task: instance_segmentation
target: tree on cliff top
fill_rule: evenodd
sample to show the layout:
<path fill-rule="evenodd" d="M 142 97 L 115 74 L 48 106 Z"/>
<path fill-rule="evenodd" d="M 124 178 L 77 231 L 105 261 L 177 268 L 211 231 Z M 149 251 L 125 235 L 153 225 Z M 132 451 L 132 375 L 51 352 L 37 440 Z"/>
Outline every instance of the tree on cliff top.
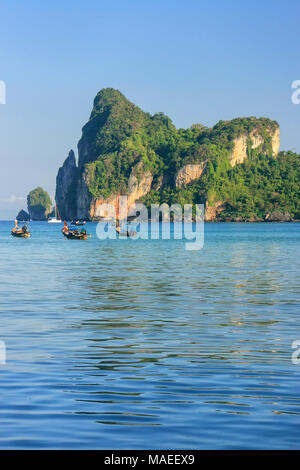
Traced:
<path fill-rule="evenodd" d="M 247 135 L 255 129 L 263 136 L 265 141 L 270 141 L 268 130 L 274 131 L 278 123 L 265 118 L 238 118 L 231 121 L 220 121 L 214 127 L 210 129 L 200 124 L 195 125 L 188 129 L 176 129 L 170 118 L 162 113 L 151 114 L 145 112 L 126 98 L 120 91 L 110 88 L 101 90 L 95 97 L 91 114 L 89 120 L 82 130 L 82 137 L 78 144 L 79 154 L 79 170 L 86 169 L 89 190 L 93 197 L 106 197 L 124 190 L 133 167 L 141 161 L 144 170 L 149 169 L 153 176 L 157 178 L 167 173 L 172 182 L 177 171 L 186 164 L 198 163 L 205 160 L 219 161 L 228 158 L 233 145 L 234 138 L 243 133 Z"/>

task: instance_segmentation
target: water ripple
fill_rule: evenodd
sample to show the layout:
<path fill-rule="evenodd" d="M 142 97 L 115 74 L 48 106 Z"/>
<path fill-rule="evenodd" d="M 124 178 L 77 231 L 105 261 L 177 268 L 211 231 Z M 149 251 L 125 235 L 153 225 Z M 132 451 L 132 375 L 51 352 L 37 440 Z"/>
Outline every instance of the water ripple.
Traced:
<path fill-rule="evenodd" d="M 86 227 L 94 236 L 84 244 L 63 240 L 58 228 L 44 223 L 32 223 L 32 238 L 25 241 L 9 237 L 10 223 L 0 222 L 0 271 L 1 339 L 7 343 L 7 364 L 0 367 L 1 407 L 0 448 L 172 448 L 201 449 L 299 448 L 300 367 L 291 363 L 291 342 L 298 339 L 300 262 L 299 252 L 300 224 L 206 224 L 204 249 L 196 253 L 184 251 L 184 241 L 99 241 L 95 236 L 95 223 Z"/>

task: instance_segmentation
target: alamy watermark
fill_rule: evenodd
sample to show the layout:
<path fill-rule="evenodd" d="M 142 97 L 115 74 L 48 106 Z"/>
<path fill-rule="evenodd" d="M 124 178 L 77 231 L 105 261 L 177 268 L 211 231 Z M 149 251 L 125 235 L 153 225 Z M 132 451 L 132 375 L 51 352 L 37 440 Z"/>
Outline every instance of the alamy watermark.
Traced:
<path fill-rule="evenodd" d="M 291 85 L 292 89 L 296 89 L 295 90 L 292 94 L 291 99 L 292 103 L 298 105 L 300 102 L 300 80 L 294 80 Z"/>
<path fill-rule="evenodd" d="M 0 104 L 6 104 L 6 85 L 4 81 L 0 80 Z"/>
<path fill-rule="evenodd" d="M 97 209 L 97 214 L 100 219 L 96 231 L 97 236 L 100 240 L 121 238 L 142 239 L 149 239 L 156 240 L 161 238 L 166 240 L 172 238 L 176 240 L 186 239 L 185 250 L 202 250 L 204 243 L 204 204 L 185 204 L 183 207 L 179 204 L 174 204 L 170 206 L 166 204 L 152 204 L 149 212 L 147 207 L 141 203 L 135 203 L 128 208 L 128 201 L 127 196 L 119 196 L 117 205 L 113 204 L 102 204 Z M 171 234 L 171 217 L 173 222 Z"/>

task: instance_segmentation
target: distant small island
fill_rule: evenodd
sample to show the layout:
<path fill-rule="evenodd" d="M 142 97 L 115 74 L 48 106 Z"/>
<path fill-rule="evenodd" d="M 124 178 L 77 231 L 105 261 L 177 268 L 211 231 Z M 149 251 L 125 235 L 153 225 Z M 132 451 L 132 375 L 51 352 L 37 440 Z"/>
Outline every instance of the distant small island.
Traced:
<path fill-rule="evenodd" d="M 105 203 L 116 204 L 120 194 L 127 195 L 129 206 L 137 201 L 145 203 L 149 207 L 154 203 L 205 204 L 205 221 L 270 221 L 291 221 L 300 219 L 300 156 L 292 151 L 280 151 L 279 124 L 267 118 L 244 117 L 226 121 L 219 121 L 212 129 L 197 123 L 186 129 L 176 129 L 170 118 L 162 113 L 151 115 L 133 104 L 118 90 L 107 88 L 97 93 L 89 120 L 82 129 L 82 136 L 78 144 L 78 164 L 72 149 L 57 174 L 55 199 L 62 219 L 100 220 L 101 216 L 101 205 Z M 41 188 L 37 188 L 28 195 L 28 213 L 33 220 L 46 220 L 51 210 L 50 196 Z"/>

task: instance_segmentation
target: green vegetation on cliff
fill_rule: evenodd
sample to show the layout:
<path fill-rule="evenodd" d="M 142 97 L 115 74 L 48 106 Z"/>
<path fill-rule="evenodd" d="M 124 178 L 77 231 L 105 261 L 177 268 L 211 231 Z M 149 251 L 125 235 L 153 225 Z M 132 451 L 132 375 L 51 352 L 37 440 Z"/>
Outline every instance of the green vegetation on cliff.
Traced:
<path fill-rule="evenodd" d="M 37 187 L 28 194 L 27 199 L 28 211 L 32 220 L 45 220 L 47 216 L 50 212 L 52 203 L 50 198 L 47 192 L 41 187 Z"/>
<path fill-rule="evenodd" d="M 218 201 L 222 202 L 223 208 L 220 218 L 226 220 L 231 218 L 256 219 L 264 218 L 267 212 L 274 210 L 288 212 L 294 217 L 299 217 L 300 211 L 299 182 L 299 156 L 291 152 L 281 152 L 275 159 L 272 139 L 279 127 L 276 121 L 265 118 L 248 117 L 218 122 L 212 129 L 196 123 L 188 129 L 176 129 L 171 120 L 161 112 L 153 115 L 146 113 L 129 101 L 117 89 L 102 89 L 97 95 L 89 121 L 83 128 L 82 137 L 78 145 L 79 152 L 78 175 L 85 173 L 85 182 L 92 198 L 106 198 L 119 193 L 126 194 L 128 187 L 128 179 L 139 163 L 139 171 L 150 170 L 153 179 L 151 191 L 142 199 L 146 204 L 157 203 L 207 203 L 211 205 Z M 176 184 L 176 176 L 179 170 L 188 165 L 201 164 L 205 164 L 205 169 L 201 178 L 191 181 L 179 188 Z M 244 161 L 233 166 L 230 162 L 236 139 L 244 135 L 246 147 Z M 74 195 L 78 187 L 74 181 L 70 186 Z M 253 149 L 253 136 L 258 139 Z"/>
<path fill-rule="evenodd" d="M 300 162 L 299 155 L 291 152 L 280 152 L 276 159 L 271 155 L 259 154 L 253 159 L 248 159 L 233 168 L 224 169 L 220 171 L 217 165 L 208 172 L 205 176 L 203 182 L 203 186 L 209 198 L 223 200 L 225 204 L 225 209 L 222 213 L 222 218 L 243 218 L 248 220 L 264 218 L 266 213 L 276 211 L 286 213 L 290 213 L 293 218 L 300 219 Z"/>
<path fill-rule="evenodd" d="M 161 191 L 152 191 L 143 198 L 144 202 L 149 206 L 153 203 L 166 203 L 170 204 L 177 202 L 181 204 L 190 203 L 207 203 L 213 206 L 216 201 L 222 201 L 224 208 L 219 216 L 219 220 L 255 220 L 264 219 L 267 213 L 276 211 L 289 214 L 295 219 L 300 219 L 300 156 L 292 152 L 280 152 L 277 158 L 260 153 L 253 160 L 247 159 L 244 163 L 231 167 L 226 159 L 209 163 L 206 171 L 202 178 L 185 188 L 164 187 Z"/>
<path fill-rule="evenodd" d="M 83 129 L 83 135 L 78 147 L 83 156 L 79 161 L 79 167 L 84 165 L 88 173 L 88 184 L 91 194 L 95 197 L 107 197 L 111 194 L 125 189 L 133 166 L 142 160 L 144 168 L 149 168 L 153 174 L 162 174 L 172 159 L 172 154 L 177 145 L 177 132 L 170 119 L 160 113 L 152 116 L 128 101 L 119 91 L 111 89 L 100 90 L 94 101 L 94 106 L 90 119 Z"/>

